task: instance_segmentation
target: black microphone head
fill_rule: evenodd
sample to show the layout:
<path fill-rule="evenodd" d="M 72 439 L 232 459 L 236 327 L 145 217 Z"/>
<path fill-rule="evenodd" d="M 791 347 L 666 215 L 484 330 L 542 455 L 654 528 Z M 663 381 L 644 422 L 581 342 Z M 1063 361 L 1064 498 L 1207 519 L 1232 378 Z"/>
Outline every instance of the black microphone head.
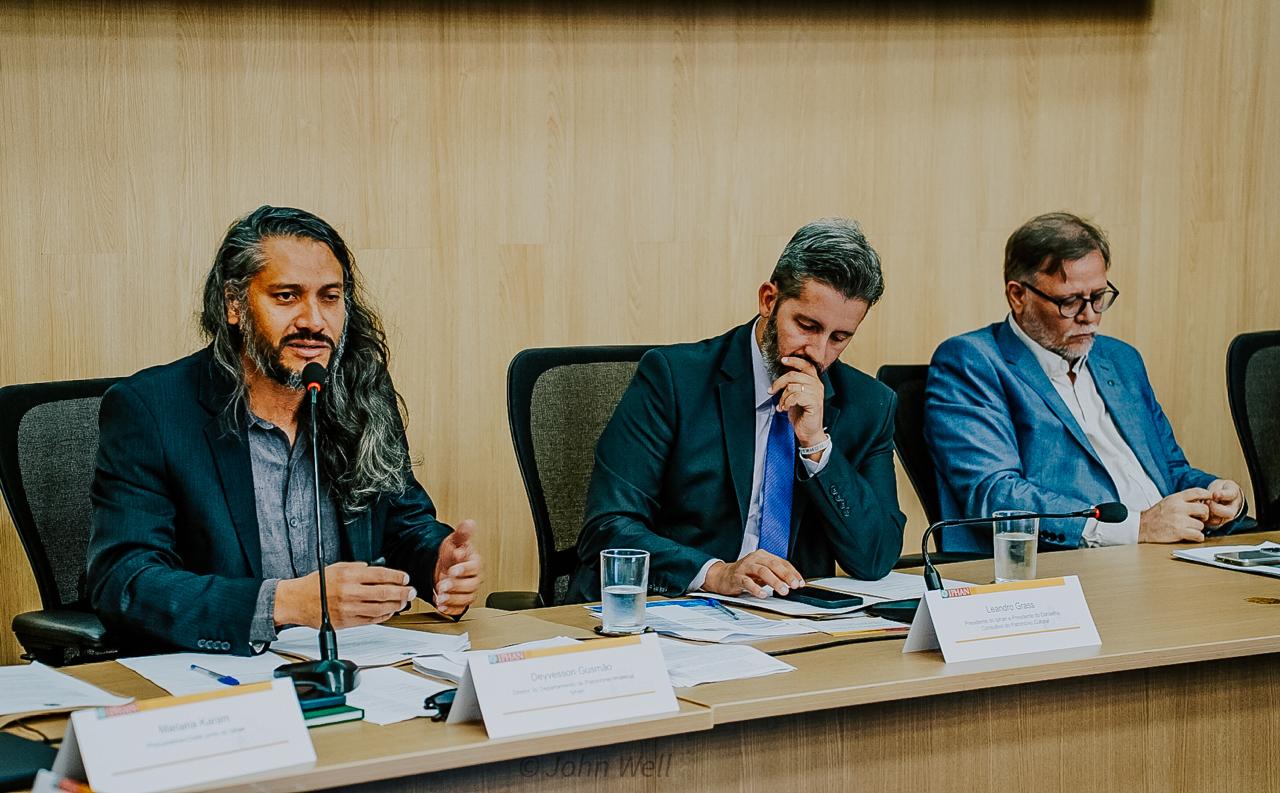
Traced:
<path fill-rule="evenodd" d="M 308 390 L 319 390 L 324 384 L 327 377 L 327 370 L 322 364 L 313 361 L 307 364 L 302 371 L 301 375 L 304 386 Z"/>
<path fill-rule="evenodd" d="M 1120 523 L 1127 519 L 1129 512 L 1127 508 L 1123 503 L 1115 502 L 1109 502 L 1096 505 L 1094 509 L 1096 513 L 1096 518 L 1099 522 L 1106 523 Z"/>

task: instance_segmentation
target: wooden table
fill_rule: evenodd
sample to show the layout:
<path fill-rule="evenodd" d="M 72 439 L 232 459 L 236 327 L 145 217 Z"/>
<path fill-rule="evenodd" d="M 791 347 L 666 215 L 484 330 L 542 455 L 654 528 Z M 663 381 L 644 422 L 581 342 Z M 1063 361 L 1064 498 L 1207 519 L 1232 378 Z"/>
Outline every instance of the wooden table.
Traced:
<path fill-rule="evenodd" d="M 745 791 L 1015 791 L 1280 791 L 1280 601 L 1280 580 L 1170 560 L 1168 546 L 1133 546 L 1041 555 L 1040 576 L 1079 574 L 1103 642 L 1099 649 L 947 665 L 937 652 L 903 655 L 901 639 L 845 645 L 784 656 L 796 673 L 682 689 L 680 713 L 606 728 L 549 732 L 532 738 L 489 741 L 480 724 L 449 726 L 421 720 L 384 727 L 356 723 L 313 730 L 319 762 L 311 769 L 220 788 L 227 790 L 308 790 L 363 782 L 360 791 L 404 790 Z M 583 630 L 584 610 L 577 606 L 506 615 L 481 611 L 457 627 L 438 622 L 445 630 L 469 629 L 477 648 Z M 155 687 L 114 663 L 78 668 L 75 673 L 122 694 L 157 695 Z M 944 575 L 963 580 L 990 580 L 991 561 L 947 566 Z"/>

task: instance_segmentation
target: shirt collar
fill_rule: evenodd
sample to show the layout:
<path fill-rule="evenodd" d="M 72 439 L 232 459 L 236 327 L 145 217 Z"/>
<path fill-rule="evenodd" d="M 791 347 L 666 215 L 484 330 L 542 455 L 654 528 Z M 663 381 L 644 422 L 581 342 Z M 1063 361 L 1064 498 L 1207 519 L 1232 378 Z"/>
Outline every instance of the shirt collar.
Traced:
<path fill-rule="evenodd" d="M 758 317 L 752 326 L 750 334 L 750 347 L 753 373 L 755 406 L 758 410 L 773 400 L 773 395 L 768 392 L 772 384 L 757 338 L 756 331 L 757 326 L 762 320 Z"/>
<path fill-rule="evenodd" d="M 1024 343 L 1032 353 L 1046 375 L 1052 378 L 1065 376 L 1072 371 L 1080 374 L 1085 364 L 1088 356 L 1083 356 L 1073 366 L 1061 355 L 1042 346 L 1025 332 L 1010 313 L 1007 319 L 1007 323 L 1016 337 Z"/>

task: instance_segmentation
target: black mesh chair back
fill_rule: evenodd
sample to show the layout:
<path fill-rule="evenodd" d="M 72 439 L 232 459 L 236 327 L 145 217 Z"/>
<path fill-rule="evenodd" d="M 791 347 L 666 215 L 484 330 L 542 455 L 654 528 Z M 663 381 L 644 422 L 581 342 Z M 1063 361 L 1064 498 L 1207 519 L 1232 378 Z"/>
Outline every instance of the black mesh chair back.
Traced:
<path fill-rule="evenodd" d="M 598 439 L 633 376 L 639 360 L 650 346 L 617 346 L 526 349 L 515 356 L 508 371 L 508 415 L 516 456 L 529 500 L 536 534 L 540 561 L 539 595 L 543 605 L 563 604 L 570 577 L 577 566 L 576 544 L 583 520 L 587 490 L 594 463 L 594 449 Z"/>
<path fill-rule="evenodd" d="M 1260 530 L 1280 530 L 1280 329 L 1239 335 L 1230 344 L 1227 356 L 1227 373 L 1229 405 L 1251 479 L 1255 503 L 1255 512 Z"/>
<path fill-rule="evenodd" d="M 116 378 L 18 385 L 0 388 L 0 489 L 29 560 L 40 593 L 43 609 L 15 617 L 14 628 L 29 657 L 59 665 L 113 656 L 115 651 L 102 643 L 103 628 L 87 607 L 84 590 L 85 560 L 91 522 L 90 488 L 98 444 L 98 409 L 102 395 L 117 379 Z"/>
<path fill-rule="evenodd" d="M 892 389 L 897 394 L 898 400 L 895 418 L 894 441 L 899 458 L 922 504 L 928 521 L 932 523 L 941 519 L 941 514 L 935 469 L 923 431 L 924 418 L 925 388 L 929 368 L 927 364 L 917 365 L 884 365 L 877 372 L 877 379 Z"/>

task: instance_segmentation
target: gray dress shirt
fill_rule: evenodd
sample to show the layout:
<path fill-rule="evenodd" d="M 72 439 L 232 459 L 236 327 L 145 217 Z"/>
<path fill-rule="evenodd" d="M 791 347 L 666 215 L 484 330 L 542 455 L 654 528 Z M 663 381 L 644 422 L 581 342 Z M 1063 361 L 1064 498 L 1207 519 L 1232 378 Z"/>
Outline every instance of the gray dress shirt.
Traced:
<path fill-rule="evenodd" d="M 278 427 L 249 413 L 248 436 L 260 539 L 263 582 L 260 588 L 250 632 L 250 642 L 263 643 L 275 640 L 274 601 L 279 580 L 307 575 L 317 569 L 314 480 L 308 429 L 300 424 L 295 443 L 291 447 L 286 433 Z M 321 493 L 320 510 L 325 566 L 340 559 L 337 511 L 327 490 Z"/>

